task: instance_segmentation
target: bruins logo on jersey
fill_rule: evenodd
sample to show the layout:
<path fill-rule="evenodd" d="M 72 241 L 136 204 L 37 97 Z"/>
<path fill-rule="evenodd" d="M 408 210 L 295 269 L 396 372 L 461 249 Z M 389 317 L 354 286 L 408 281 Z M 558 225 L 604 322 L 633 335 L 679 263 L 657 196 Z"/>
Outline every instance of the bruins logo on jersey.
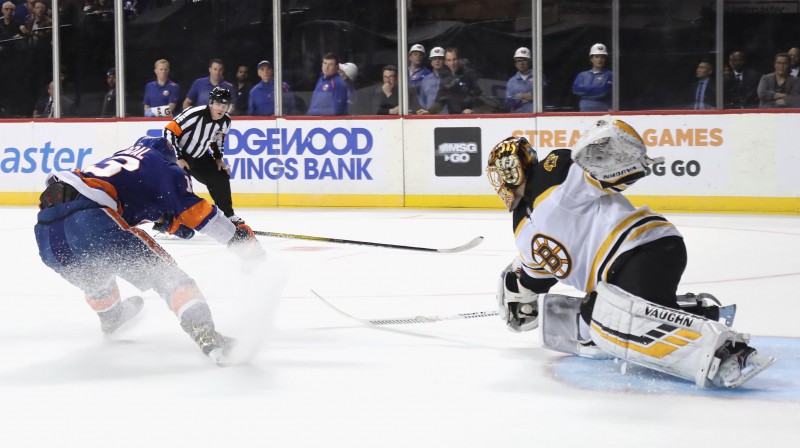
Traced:
<path fill-rule="evenodd" d="M 552 274 L 556 279 L 561 280 L 569 276 L 572 266 L 571 258 L 563 245 L 554 239 L 542 234 L 536 234 L 532 239 L 532 252 L 534 261 L 540 266 Z"/>
<path fill-rule="evenodd" d="M 558 157 L 555 153 L 550 153 L 546 158 L 543 163 L 543 166 L 546 171 L 551 172 L 556 166 Z"/>

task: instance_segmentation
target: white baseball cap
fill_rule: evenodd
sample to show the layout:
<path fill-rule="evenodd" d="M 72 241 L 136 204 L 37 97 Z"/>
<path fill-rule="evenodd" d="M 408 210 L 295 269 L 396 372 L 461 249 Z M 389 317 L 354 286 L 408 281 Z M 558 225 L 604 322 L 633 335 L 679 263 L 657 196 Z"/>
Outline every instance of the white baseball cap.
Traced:
<path fill-rule="evenodd" d="M 410 54 L 413 52 L 418 51 L 424 54 L 425 54 L 425 49 L 423 45 L 419 44 L 415 44 L 410 48 L 409 53 Z"/>
<path fill-rule="evenodd" d="M 430 58 L 437 57 L 445 57 L 445 50 L 441 47 L 434 47 L 431 51 L 429 56 Z"/>
<path fill-rule="evenodd" d="M 608 55 L 607 48 L 604 44 L 600 43 L 596 43 L 591 47 L 590 52 L 590 56 L 593 55 Z"/>
<path fill-rule="evenodd" d="M 339 68 L 344 72 L 348 79 L 353 80 L 357 77 L 358 72 L 358 68 L 354 63 L 350 62 L 347 62 L 339 64 Z"/>
<path fill-rule="evenodd" d="M 525 47 L 521 47 L 516 50 L 516 51 L 514 55 L 514 58 L 521 58 L 532 59 L 531 50 Z"/>

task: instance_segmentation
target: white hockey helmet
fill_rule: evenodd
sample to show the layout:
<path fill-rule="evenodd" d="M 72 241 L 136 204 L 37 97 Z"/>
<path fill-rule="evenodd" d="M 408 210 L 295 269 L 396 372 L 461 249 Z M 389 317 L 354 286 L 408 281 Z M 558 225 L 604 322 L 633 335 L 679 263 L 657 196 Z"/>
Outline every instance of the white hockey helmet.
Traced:
<path fill-rule="evenodd" d="M 591 56 L 594 55 L 608 55 L 607 47 L 604 44 L 600 43 L 596 43 L 591 47 L 589 55 Z"/>
<path fill-rule="evenodd" d="M 429 55 L 429 58 L 440 57 L 444 58 L 445 56 L 445 52 L 444 48 L 440 47 L 433 47 Z"/>
<path fill-rule="evenodd" d="M 347 62 L 339 64 L 339 68 L 343 71 L 345 75 L 349 80 L 354 81 L 358 74 L 358 67 L 354 63 L 350 62 Z"/>
<path fill-rule="evenodd" d="M 510 212 L 515 209 L 523 197 L 516 191 L 520 186 L 524 185 L 532 168 L 538 161 L 536 151 L 524 137 L 508 137 L 499 143 L 491 150 L 487 167 L 487 178 Z"/>
<path fill-rule="evenodd" d="M 519 58 L 533 59 L 532 58 L 531 50 L 525 47 L 521 47 L 516 50 L 516 51 L 514 55 L 514 59 Z"/>

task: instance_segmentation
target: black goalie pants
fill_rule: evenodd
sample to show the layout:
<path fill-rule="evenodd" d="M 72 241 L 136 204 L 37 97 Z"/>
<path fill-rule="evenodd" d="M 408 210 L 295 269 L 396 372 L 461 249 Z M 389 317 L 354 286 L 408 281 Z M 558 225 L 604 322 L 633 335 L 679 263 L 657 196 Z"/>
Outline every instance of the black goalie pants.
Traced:
<path fill-rule="evenodd" d="M 191 176 L 206 186 L 212 199 L 217 207 L 223 212 L 226 217 L 234 215 L 232 203 L 232 195 L 229 174 L 224 170 L 219 170 L 215 160 L 209 153 L 199 158 L 187 158 L 186 160 L 189 165 Z"/>

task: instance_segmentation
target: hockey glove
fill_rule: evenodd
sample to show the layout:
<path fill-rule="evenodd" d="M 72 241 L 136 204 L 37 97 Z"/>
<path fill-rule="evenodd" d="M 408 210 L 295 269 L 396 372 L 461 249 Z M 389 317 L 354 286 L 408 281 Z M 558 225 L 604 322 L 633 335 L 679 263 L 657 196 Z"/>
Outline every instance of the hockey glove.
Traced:
<path fill-rule="evenodd" d="M 234 234 L 227 244 L 230 249 L 232 250 L 244 260 L 251 260 L 255 261 L 264 259 L 266 254 L 264 250 L 261 246 L 251 228 L 245 224 L 241 224 L 237 226 Z"/>
<path fill-rule="evenodd" d="M 191 239 L 195 234 L 194 230 L 180 223 L 177 228 L 173 230 L 171 230 L 173 223 L 173 217 L 164 214 L 159 220 L 154 223 L 153 228 L 154 231 L 162 233 L 168 233 L 176 236 L 182 239 Z"/>
<path fill-rule="evenodd" d="M 517 275 L 514 271 L 507 269 L 501 272 L 498 284 L 497 298 L 498 304 L 498 313 L 505 322 L 509 330 L 515 332 L 520 332 L 532 330 L 538 327 L 538 298 L 539 294 L 533 292 L 523 287 L 519 282 Z"/>

